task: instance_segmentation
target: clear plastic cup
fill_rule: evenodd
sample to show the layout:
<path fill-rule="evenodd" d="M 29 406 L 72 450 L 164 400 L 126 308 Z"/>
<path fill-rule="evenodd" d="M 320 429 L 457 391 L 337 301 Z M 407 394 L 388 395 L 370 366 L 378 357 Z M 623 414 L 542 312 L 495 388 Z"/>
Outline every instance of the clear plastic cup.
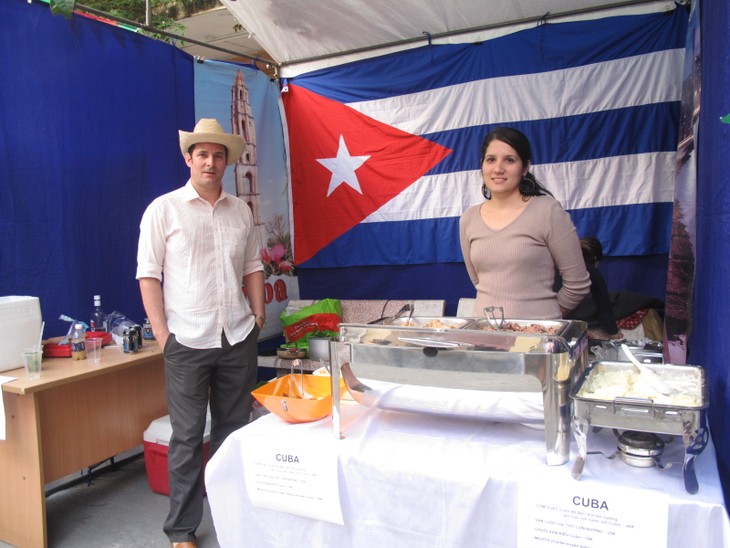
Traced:
<path fill-rule="evenodd" d="M 42 359 L 43 349 L 40 347 L 25 348 L 21 353 L 26 374 L 27 379 L 37 379 L 41 377 Z"/>
<path fill-rule="evenodd" d="M 102 340 L 99 338 L 85 338 L 85 345 L 87 360 L 89 363 L 96 364 L 100 363 L 101 355 Z"/>

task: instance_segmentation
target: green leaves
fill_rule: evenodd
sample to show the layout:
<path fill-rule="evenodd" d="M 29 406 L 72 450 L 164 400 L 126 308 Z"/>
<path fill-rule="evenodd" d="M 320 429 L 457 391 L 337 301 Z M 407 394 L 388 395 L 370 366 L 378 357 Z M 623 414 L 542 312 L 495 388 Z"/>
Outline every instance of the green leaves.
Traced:
<path fill-rule="evenodd" d="M 55 15 L 63 15 L 66 19 L 70 19 L 73 13 L 74 8 L 75 0 L 50 0 L 50 6 L 51 12 Z"/>

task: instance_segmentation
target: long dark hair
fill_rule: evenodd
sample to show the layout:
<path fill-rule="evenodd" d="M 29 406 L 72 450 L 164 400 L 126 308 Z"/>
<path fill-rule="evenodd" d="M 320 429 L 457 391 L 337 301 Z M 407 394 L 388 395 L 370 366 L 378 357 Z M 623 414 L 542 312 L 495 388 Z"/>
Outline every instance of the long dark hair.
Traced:
<path fill-rule="evenodd" d="M 526 135 L 520 131 L 516 129 L 508 127 L 499 127 L 490 131 L 483 140 L 480 149 L 480 166 L 483 164 L 487 149 L 490 143 L 495 140 L 503 142 L 515 149 L 524 165 L 529 165 L 532 161 L 532 155 L 531 146 Z M 554 196 L 551 192 L 538 181 L 532 172 L 528 171 L 523 178 L 519 185 L 519 190 L 525 200 L 532 196 L 538 196 L 545 195 Z M 482 193 L 486 199 L 491 199 L 491 194 L 485 184 L 482 182 Z"/>
<path fill-rule="evenodd" d="M 603 259 L 603 248 L 600 240 L 594 237 L 585 237 L 579 240 L 584 259 L 587 264 L 595 265 L 595 264 Z"/>

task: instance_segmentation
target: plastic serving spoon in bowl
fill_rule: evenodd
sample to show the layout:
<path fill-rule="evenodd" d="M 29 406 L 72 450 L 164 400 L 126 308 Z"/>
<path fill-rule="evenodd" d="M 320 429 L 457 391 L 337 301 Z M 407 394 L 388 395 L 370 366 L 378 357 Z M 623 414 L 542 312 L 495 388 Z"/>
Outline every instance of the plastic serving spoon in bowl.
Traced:
<path fill-rule="evenodd" d="M 639 370 L 643 377 L 652 388 L 664 395 L 669 395 L 672 393 L 672 389 L 657 376 L 657 374 L 645 365 L 640 362 L 632 353 L 628 346 L 622 343 L 621 346 L 622 350 L 634 366 Z"/>

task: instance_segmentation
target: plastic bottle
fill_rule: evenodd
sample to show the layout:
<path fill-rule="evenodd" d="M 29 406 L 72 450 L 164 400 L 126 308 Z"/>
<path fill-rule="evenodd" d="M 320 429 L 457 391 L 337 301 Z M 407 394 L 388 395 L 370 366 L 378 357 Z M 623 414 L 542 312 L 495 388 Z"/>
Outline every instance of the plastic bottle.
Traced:
<path fill-rule="evenodd" d="M 143 339 L 148 340 L 155 340 L 154 334 L 153 333 L 151 324 L 148 318 L 145 318 L 144 322 L 142 327 Z"/>
<path fill-rule="evenodd" d="M 79 323 L 75 323 L 72 331 L 71 338 L 72 360 L 86 360 L 85 339 L 85 330 L 83 324 Z"/>
<path fill-rule="evenodd" d="M 101 295 L 94 295 L 94 307 L 92 311 L 91 316 L 90 326 L 92 331 L 108 331 L 107 320 L 107 315 L 101 307 Z"/>

